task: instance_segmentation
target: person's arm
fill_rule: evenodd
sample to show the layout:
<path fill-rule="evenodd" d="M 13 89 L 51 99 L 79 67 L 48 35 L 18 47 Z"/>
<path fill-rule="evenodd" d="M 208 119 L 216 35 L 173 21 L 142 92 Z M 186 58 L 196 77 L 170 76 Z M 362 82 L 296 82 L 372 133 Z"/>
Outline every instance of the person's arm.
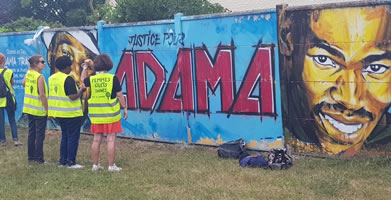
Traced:
<path fill-rule="evenodd" d="M 80 89 L 78 90 L 77 91 L 77 86 L 75 80 L 70 76 L 68 76 L 65 81 L 64 84 L 64 88 L 66 96 L 69 96 L 67 97 L 71 99 L 69 100 L 75 100 L 81 96 L 83 95 L 83 93 L 85 90 L 86 89 L 83 83 L 80 85 Z"/>
<path fill-rule="evenodd" d="M 120 91 L 116 93 L 116 95 L 119 100 L 121 108 L 123 108 L 124 112 L 124 119 L 126 120 L 128 117 L 127 106 L 125 98 L 121 91 Z"/>
<path fill-rule="evenodd" d="M 47 97 L 45 91 L 45 84 L 43 75 L 41 75 L 38 79 L 38 89 L 40 98 L 44 107 L 46 111 L 47 113 L 48 111 L 48 106 Z"/>
<path fill-rule="evenodd" d="M 91 59 L 86 59 L 81 65 L 82 69 L 83 69 L 81 74 L 80 79 L 83 83 L 84 81 L 84 80 L 88 75 L 88 68 L 93 65 L 93 63 Z"/>
<path fill-rule="evenodd" d="M 81 97 L 83 93 L 86 89 L 86 88 L 83 83 L 80 88 L 76 94 L 69 95 L 68 97 L 72 100 L 74 100 Z"/>
<path fill-rule="evenodd" d="M 10 82 L 12 87 L 13 87 L 15 83 L 13 77 L 11 77 L 11 81 Z"/>
<path fill-rule="evenodd" d="M 25 87 L 26 80 L 26 76 L 25 75 L 22 82 L 22 86 Z"/>

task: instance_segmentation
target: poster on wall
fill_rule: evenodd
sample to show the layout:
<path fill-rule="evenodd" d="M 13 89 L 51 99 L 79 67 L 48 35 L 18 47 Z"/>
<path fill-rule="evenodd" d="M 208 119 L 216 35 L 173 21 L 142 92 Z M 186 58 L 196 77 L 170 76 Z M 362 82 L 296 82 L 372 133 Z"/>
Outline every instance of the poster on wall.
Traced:
<path fill-rule="evenodd" d="M 386 148 L 391 139 L 390 118 L 391 88 L 391 42 L 391 14 L 389 5 L 378 5 L 364 6 L 357 5 L 353 7 L 340 7 L 316 9 L 286 9 L 285 7 L 278 10 L 279 26 L 279 46 L 281 85 L 281 94 L 285 136 L 286 143 L 299 152 L 314 152 L 332 155 L 341 155 L 352 156 L 363 150 L 370 150 L 375 148 Z"/>

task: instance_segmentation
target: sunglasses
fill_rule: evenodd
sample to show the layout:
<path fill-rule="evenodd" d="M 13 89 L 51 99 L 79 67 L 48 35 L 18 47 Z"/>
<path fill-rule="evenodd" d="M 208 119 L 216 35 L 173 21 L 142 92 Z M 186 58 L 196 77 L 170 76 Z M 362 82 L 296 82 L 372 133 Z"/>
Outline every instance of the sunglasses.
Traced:
<path fill-rule="evenodd" d="M 39 63 L 45 64 L 45 61 L 39 61 Z"/>

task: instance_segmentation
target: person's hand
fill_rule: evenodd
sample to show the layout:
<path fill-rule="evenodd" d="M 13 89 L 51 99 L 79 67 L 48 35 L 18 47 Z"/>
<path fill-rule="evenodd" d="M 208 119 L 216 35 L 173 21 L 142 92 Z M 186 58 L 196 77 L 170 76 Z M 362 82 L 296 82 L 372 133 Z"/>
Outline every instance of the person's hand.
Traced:
<path fill-rule="evenodd" d="M 128 117 L 128 113 L 127 109 L 128 108 L 124 109 L 124 114 L 123 118 L 126 120 Z"/>
<path fill-rule="evenodd" d="M 47 118 L 48 120 L 52 120 L 55 119 L 51 116 L 48 116 Z"/>
<path fill-rule="evenodd" d="M 86 88 L 84 84 L 81 84 L 80 87 L 79 91 L 82 93 L 87 90 L 86 89 Z"/>

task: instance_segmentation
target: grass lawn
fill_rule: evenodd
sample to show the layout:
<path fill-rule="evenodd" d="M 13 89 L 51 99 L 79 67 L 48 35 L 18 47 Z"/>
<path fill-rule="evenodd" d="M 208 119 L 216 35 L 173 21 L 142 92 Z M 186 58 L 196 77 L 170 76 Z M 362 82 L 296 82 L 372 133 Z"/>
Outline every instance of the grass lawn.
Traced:
<path fill-rule="evenodd" d="M 8 140 L 6 146 L 0 146 L 0 199 L 225 199 L 358 199 L 390 199 L 391 191 L 391 158 L 358 158 L 350 160 L 338 160 L 300 157 L 294 161 L 294 166 L 288 170 L 274 171 L 261 169 L 241 168 L 236 160 L 228 160 L 217 158 L 216 148 L 177 144 L 166 144 L 124 139 L 119 139 L 117 151 L 117 165 L 123 168 L 122 172 L 112 173 L 107 172 L 105 149 L 105 145 L 102 146 L 101 164 L 106 167 L 105 171 L 91 172 L 90 144 L 93 138 L 89 135 L 81 135 L 77 160 L 79 164 L 85 165 L 85 169 L 70 169 L 57 167 L 59 155 L 60 132 L 49 132 L 46 136 L 44 149 L 46 165 L 32 164 L 27 163 L 27 129 L 19 129 L 19 133 L 23 146 L 15 147 L 10 139 L 9 128 L 6 133 Z"/>

